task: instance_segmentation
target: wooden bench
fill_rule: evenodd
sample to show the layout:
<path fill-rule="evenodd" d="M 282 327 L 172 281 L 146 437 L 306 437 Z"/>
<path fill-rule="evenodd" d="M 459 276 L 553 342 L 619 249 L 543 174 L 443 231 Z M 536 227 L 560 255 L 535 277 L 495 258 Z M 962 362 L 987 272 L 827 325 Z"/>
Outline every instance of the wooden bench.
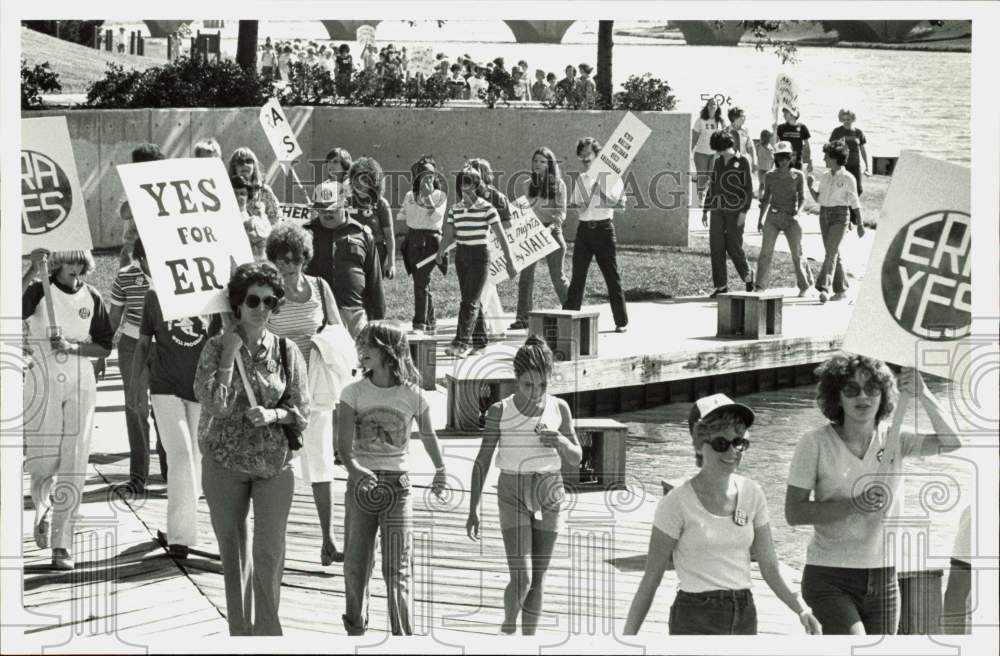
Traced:
<path fill-rule="evenodd" d="M 419 334 L 409 334 L 407 337 L 413 362 L 422 377 L 422 388 L 431 391 L 436 391 L 436 365 L 437 343 L 433 335 Z"/>
<path fill-rule="evenodd" d="M 782 310 L 783 294 L 779 291 L 766 291 L 762 292 L 736 292 L 721 294 L 717 297 L 717 337 L 741 337 L 747 339 L 756 339 L 781 336 Z"/>
<path fill-rule="evenodd" d="M 581 470 L 589 465 L 596 479 L 596 486 L 601 489 L 620 489 L 625 487 L 627 425 L 610 419 L 587 418 L 574 420 L 574 424 L 577 437 L 584 449 L 584 457 L 580 466 L 573 467 L 563 464 L 563 475 L 564 483 L 569 490 L 585 489 L 591 481 L 581 480 Z"/>
<path fill-rule="evenodd" d="M 598 357 L 598 312 L 592 312 L 565 310 L 548 310 L 529 313 L 528 330 L 529 334 L 535 334 L 544 339 L 552 350 L 556 361 L 573 361 Z"/>

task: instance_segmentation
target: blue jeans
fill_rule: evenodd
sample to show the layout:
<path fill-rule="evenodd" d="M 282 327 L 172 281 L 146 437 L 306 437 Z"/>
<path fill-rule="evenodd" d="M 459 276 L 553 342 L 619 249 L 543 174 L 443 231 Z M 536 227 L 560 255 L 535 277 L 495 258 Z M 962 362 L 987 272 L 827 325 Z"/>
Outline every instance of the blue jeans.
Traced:
<path fill-rule="evenodd" d="M 844 293 L 848 287 L 842 263 L 839 254 L 839 247 L 842 241 L 849 222 L 849 211 L 846 206 L 820 207 L 819 223 L 825 251 L 824 261 L 816 280 L 816 288 L 820 291 L 828 291 L 832 287 L 834 293 Z"/>
<path fill-rule="evenodd" d="M 133 387 L 140 386 L 145 388 L 140 407 L 135 409 L 131 408 L 126 404 L 125 415 L 130 454 L 130 481 L 145 486 L 149 473 L 149 436 L 148 421 L 150 409 L 149 404 L 148 379 L 133 380 L 133 357 L 137 342 L 135 338 L 122 334 L 118 343 L 118 364 L 122 379 L 126 401 L 131 398 Z"/>
<path fill-rule="evenodd" d="M 809 288 L 811 277 L 807 270 L 808 265 L 802 253 L 802 230 L 795 214 L 771 209 L 768 213 L 763 229 L 763 236 L 761 249 L 758 257 L 756 283 L 759 288 L 765 289 L 769 286 L 772 260 L 776 242 L 779 234 L 784 232 L 789 246 L 789 252 L 796 278 L 797 285 L 800 291 L 804 291 Z"/>
<path fill-rule="evenodd" d="M 484 346 L 488 341 L 484 314 L 481 302 L 481 296 L 488 280 L 489 268 L 489 252 L 487 246 L 466 246 L 458 245 L 456 249 L 455 265 L 459 283 L 461 298 L 457 323 L 457 329 L 454 344 L 468 346 L 471 340 L 474 346 Z"/>
<path fill-rule="evenodd" d="M 895 569 L 891 567 L 866 569 L 828 567 L 807 564 L 803 571 L 801 587 L 803 598 L 821 624 L 824 635 L 848 635 L 852 634 L 891 635 L 896 634 L 899 621 L 899 590 Z"/>
<path fill-rule="evenodd" d="M 566 247 L 566 243 L 560 226 L 554 223 L 550 228 L 553 239 L 559 244 L 559 248 L 549 254 L 544 258 L 547 264 L 555 293 L 560 303 L 565 303 L 568 290 L 568 281 L 563 271 Z M 536 262 L 525 267 L 520 273 L 518 281 L 518 301 L 516 313 L 516 320 L 527 324 L 528 315 L 533 309 L 533 291 Z"/>
<path fill-rule="evenodd" d="M 414 294 L 414 315 L 412 319 L 413 328 L 433 328 L 436 324 L 433 300 L 433 296 L 429 289 L 431 276 L 436 267 L 433 262 L 412 271 Z M 406 236 L 406 248 L 403 256 L 408 263 L 408 267 L 415 267 L 416 263 L 437 252 L 440 241 L 440 233 L 432 230 L 410 229 Z"/>
<path fill-rule="evenodd" d="M 362 490 L 355 480 L 349 478 L 345 494 L 344 547 L 344 566 L 346 611 L 342 619 L 349 635 L 364 635 L 368 625 L 370 593 L 369 585 L 374 562 L 375 535 L 380 534 L 382 573 L 387 589 L 388 613 L 392 635 L 412 635 L 410 600 L 410 572 L 412 553 L 412 504 L 408 474 L 401 472 L 375 471 L 379 483 L 371 490 Z"/>
<path fill-rule="evenodd" d="M 669 634 L 674 635 L 757 635 L 757 614 L 751 591 L 747 589 L 741 590 L 715 590 L 698 593 L 678 591 L 669 615 Z"/>

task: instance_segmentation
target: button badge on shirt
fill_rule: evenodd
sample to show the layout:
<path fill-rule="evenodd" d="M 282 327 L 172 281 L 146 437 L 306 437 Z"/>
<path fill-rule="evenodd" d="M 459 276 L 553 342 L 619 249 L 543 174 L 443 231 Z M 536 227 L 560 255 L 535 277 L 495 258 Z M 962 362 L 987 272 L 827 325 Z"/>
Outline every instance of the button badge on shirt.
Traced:
<path fill-rule="evenodd" d="M 746 512 L 742 509 L 738 509 L 734 512 L 733 519 L 734 523 L 738 526 L 746 526 L 748 519 Z"/>

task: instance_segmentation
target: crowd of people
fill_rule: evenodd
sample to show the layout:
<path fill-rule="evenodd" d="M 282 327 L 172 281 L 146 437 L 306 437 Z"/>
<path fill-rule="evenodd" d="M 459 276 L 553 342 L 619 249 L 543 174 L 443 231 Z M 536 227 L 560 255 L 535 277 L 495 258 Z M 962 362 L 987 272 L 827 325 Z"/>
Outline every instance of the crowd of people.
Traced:
<path fill-rule="evenodd" d="M 325 179 L 314 187 L 311 219 L 304 224 L 284 219 L 252 149 L 238 146 L 228 158 L 228 169 L 255 260 L 235 267 L 225 290 L 231 314 L 166 320 L 127 201 L 120 205 L 125 243 L 107 311 L 101 292 L 83 280 L 94 265 L 90 252 L 35 252 L 23 277 L 22 313 L 32 357 L 47 364 L 27 371 L 24 399 L 44 398 L 45 409 L 24 432 L 37 546 L 52 549 L 52 567 L 71 571 L 74 515 L 80 502 L 96 403 L 96 384 L 86 359 L 108 357 L 116 337 L 126 405 L 130 476 L 121 493 L 142 494 L 149 482 L 150 415 L 163 446 L 168 512 L 159 540 L 173 558 L 189 558 L 198 540 L 197 500 L 204 495 L 221 557 L 231 635 L 281 635 L 279 607 L 288 520 L 296 477 L 310 485 L 319 523 L 321 565 L 344 563 L 346 632 L 361 636 L 369 627 L 369 583 L 378 538 L 391 633 L 411 635 L 412 503 L 409 450 L 413 423 L 435 470 L 430 489 L 440 495 L 448 485 L 445 466 L 405 331 L 386 321 L 382 280 L 395 277 L 396 235 L 379 162 L 332 147 L 326 159 Z M 814 526 L 800 595 L 792 590 L 778 568 L 765 498 L 759 484 L 736 473 L 749 445 L 754 411 L 719 394 L 701 399 L 691 408 L 689 425 L 698 473 L 658 503 L 644 575 L 628 612 L 625 633 L 638 632 L 666 569 L 676 569 L 680 586 L 670 616 L 671 634 L 756 634 L 757 624 L 750 579 L 751 556 L 757 559 L 765 581 L 809 633 L 894 633 L 898 618 L 898 585 L 879 522 L 898 502 L 903 458 L 947 453 L 961 446 L 950 418 L 914 370 L 898 379 L 882 361 L 841 354 L 818 368 L 817 404 L 824 418 L 820 426 L 803 435 L 791 463 L 784 511 L 789 524 Z M 480 539 L 483 483 L 495 457 L 500 472 L 497 503 L 510 574 L 501 633 L 534 634 L 543 610 L 545 576 L 564 520 L 562 466 L 578 466 L 583 455 L 567 403 L 547 393 L 554 357 L 543 339 L 529 335 L 514 357 L 516 391 L 487 409 L 482 444 L 473 468 L 467 528 L 469 539 Z M 449 199 L 434 156 L 424 154 L 411 166 L 411 184 L 398 215 L 408 230 L 398 247 L 413 284 L 413 331 L 438 330 L 430 273 L 453 263 L 462 293 L 457 328 L 447 353 L 461 359 L 489 343 L 484 307 L 496 293 L 488 283 L 490 233 L 498 239 L 508 274 L 518 276 L 504 233 L 511 220 L 510 200 L 494 186 L 489 161 L 471 158 L 455 176 L 456 199 Z M 624 186 L 588 174 L 602 144 L 584 136 L 575 149 L 583 170 L 575 189 L 568 189 L 553 151 L 542 146 L 531 154 L 531 175 L 520 190 L 560 247 L 544 259 L 563 309 L 579 310 L 592 258 L 605 278 L 617 332 L 626 331 L 629 321 L 616 258 L 614 217 Z M 823 147 L 828 172 L 805 185 L 800 167 L 811 168 L 807 129 L 789 112 L 774 147 L 764 138 L 759 150 L 775 163 L 763 176 L 760 213 L 771 244 L 780 231 L 793 243 L 806 187 L 819 202 L 827 256 L 815 285 L 843 293 L 835 246 L 856 209 L 861 180 L 850 173 L 851 148 L 838 140 Z M 711 172 L 702 203 L 712 214 L 713 277 L 717 293 L 724 290 L 726 251 L 749 287 L 768 284 L 765 263 L 754 280 L 742 252 L 742 230 L 762 157 L 749 166 L 750 143 L 738 110 L 724 130 L 717 110 L 708 105 L 693 134 L 696 154 L 704 141 L 715 155 L 697 161 Z M 901 393 L 916 399 L 930 418 L 933 434 L 891 431 Z M 342 549 L 337 547 L 332 486 L 338 461 L 347 471 Z M 523 329 L 532 304 L 533 268 L 520 272 L 515 329 Z M 563 275 L 566 207 L 580 210 L 570 277 Z M 855 482 L 874 473 L 886 477 L 890 495 L 855 489 Z M 133 163 L 164 159 L 157 144 L 140 144 L 132 153 Z M 220 143 L 212 138 L 195 144 L 195 157 L 223 157 Z M 52 504 L 55 481 L 76 487 L 67 504 Z M 253 507 L 253 540 L 248 544 L 248 512 Z M 896 439 L 899 453 L 882 462 Z"/>
<path fill-rule="evenodd" d="M 365 43 L 356 63 L 350 44 L 342 43 L 338 46 L 297 39 L 272 43 L 269 36 L 259 47 L 257 61 L 260 74 L 273 78 L 279 84 L 292 79 L 294 65 L 298 63 L 308 67 L 317 66 L 326 71 L 334 81 L 336 96 L 348 97 L 353 89 L 355 74 L 360 71 L 372 71 L 388 83 L 384 86 L 401 96 L 406 82 L 415 77 L 435 77 L 446 85 L 451 99 L 481 99 L 492 89 L 497 96 L 507 101 L 533 101 L 564 105 L 571 108 L 590 108 L 596 105 L 597 91 L 593 67 L 587 62 L 566 66 L 561 80 L 554 72 L 536 68 L 533 72 L 527 61 L 521 60 L 508 68 L 502 56 L 483 62 L 475 60 L 467 54 L 457 56 L 453 60 L 444 53 L 436 53 L 431 76 L 413 72 L 406 46 L 399 48 L 390 43 L 380 48 L 371 42 Z"/>

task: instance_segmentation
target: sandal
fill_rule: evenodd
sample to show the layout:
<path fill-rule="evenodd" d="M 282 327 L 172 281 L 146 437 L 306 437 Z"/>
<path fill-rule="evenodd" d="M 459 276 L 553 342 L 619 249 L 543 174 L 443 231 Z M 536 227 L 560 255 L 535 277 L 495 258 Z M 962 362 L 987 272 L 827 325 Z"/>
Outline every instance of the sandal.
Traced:
<path fill-rule="evenodd" d="M 344 553 L 336 549 L 335 543 L 324 543 L 321 549 L 321 565 L 328 566 L 334 563 L 340 563 L 344 562 Z"/>

